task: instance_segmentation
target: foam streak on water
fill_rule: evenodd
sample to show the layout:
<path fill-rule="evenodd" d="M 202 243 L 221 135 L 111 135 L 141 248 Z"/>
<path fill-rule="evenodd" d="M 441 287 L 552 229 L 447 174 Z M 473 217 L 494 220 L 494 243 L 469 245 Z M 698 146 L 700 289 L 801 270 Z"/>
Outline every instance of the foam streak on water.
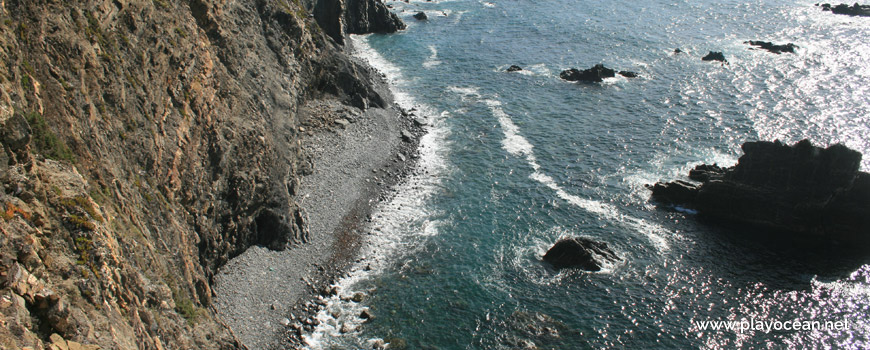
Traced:
<path fill-rule="evenodd" d="M 405 109 L 416 108 L 427 120 L 426 134 L 421 138 L 419 148 L 420 155 L 413 174 L 396 186 L 394 196 L 385 203 L 379 205 L 372 215 L 373 219 L 369 227 L 371 233 L 361 252 L 363 259 L 352 268 L 350 274 L 336 283 L 339 293 L 325 300 L 326 305 L 315 317 L 320 323 L 312 333 L 303 337 L 309 349 L 328 349 L 335 346 L 344 347 L 371 347 L 368 340 L 359 338 L 357 330 L 364 320 L 357 318 L 364 306 L 348 300 L 355 292 L 365 292 L 357 288 L 357 283 L 369 279 L 383 271 L 394 252 L 402 248 L 413 250 L 415 239 L 438 234 L 438 222 L 428 220 L 432 215 L 431 209 L 427 204 L 428 200 L 439 188 L 440 178 L 446 171 L 446 140 L 450 131 L 443 125 L 448 113 L 438 113 L 428 106 L 419 104 L 406 91 L 405 80 L 400 70 L 368 46 L 368 36 L 350 36 L 355 55 L 365 60 L 373 67 L 387 76 L 391 90 L 398 104 Z M 343 326 L 351 331 L 347 333 L 341 332 Z"/>
<path fill-rule="evenodd" d="M 533 170 L 529 177 L 554 191 L 560 198 L 601 218 L 616 223 L 627 226 L 636 232 L 644 236 L 658 249 L 664 251 L 670 249 L 666 236 L 670 234 L 666 228 L 623 213 L 615 206 L 611 204 L 570 194 L 563 188 L 550 176 L 543 172 L 535 156 L 532 144 L 520 134 L 520 129 L 503 109 L 500 101 L 493 99 L 483 99 L 483 101 L 497 119 L 504 134 L 502 145 L 504 150 L 515 156 L 524 158 Z M 474 88 L 457 88 L 453 87 L 452 91 L 466 96 L 481 97 Z"/>

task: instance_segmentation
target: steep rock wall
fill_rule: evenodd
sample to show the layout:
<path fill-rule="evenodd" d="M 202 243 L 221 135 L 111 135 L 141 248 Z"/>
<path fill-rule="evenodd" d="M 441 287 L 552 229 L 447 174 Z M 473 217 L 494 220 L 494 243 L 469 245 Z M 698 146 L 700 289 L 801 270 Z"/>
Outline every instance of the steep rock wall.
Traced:
<path fill-rule="evenodd" d="M 0 0 L 0 123 L 4 129 L 0 154 L 0 217 L 0 314 L 0 347 L 12 349 L 84 344 L 106 349 L 237 348 L 240 344 L 212 311 L 212 274 L 227 260 L 255 244 L 277 249 L 306 242 L 305 216 L 294 202 L 299 175 L 310 164 L 300 156 L 296 109 L 304 101 L 331 94 L 348 103 L 375 105 L 384 102 L 369 85 L 371 72 L 350 59 L 329 40 L 301 3 L 290 0 L 92 0 L 76 2 Z"/>

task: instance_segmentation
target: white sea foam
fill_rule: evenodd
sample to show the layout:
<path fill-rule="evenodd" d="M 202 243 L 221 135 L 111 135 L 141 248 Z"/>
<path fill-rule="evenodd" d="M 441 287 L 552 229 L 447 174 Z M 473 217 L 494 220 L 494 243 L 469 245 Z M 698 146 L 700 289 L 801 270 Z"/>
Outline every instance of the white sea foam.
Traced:
<path fill-rule="evenodd" d="M 491 112 L 497 119 L 504 134 L 502 146 L 508 153 L 525 159 L 533 171 L 530 178 L 553 190 L 560 198 L 603 219 L 626 226 L 643 235 L 657 248 L 662 251 L 669 250 L 669 244 L 667 238 L 671 233 L 666 229 L 656 224 L 625 214 L 614 205 L 596 200 L 585 198 L 569 193 L 556 182 L 553 178 L 542 171 L 534 153 L 533 146 L 526 138 L 521 135 L 519 128 L 502 108 L 502 103 L 495 99 L 481 97 L 476 88 L 470 88 L 450 87 L 451 91 L 458 93 L 464 98 L 473 97 L 482 98 L 482 102 L 488 106 Z"/>
<path fill-rule="evenodd" d="M 430 51 L 430 56 L 422 63 L 423 67 L 427 68 L 432 68 L 441 64 L 442 63 L 438 58 L 438 53 L 437 48 L 433 45 L 429 45 L 428 48 Z"/>
<path fill-rule="evenodd" d="M 361 250 L 362 259 L 352 267 L 348 275 L 337 282 L 338 294 L 324 300 L 326 305 L 315 317 L 320 323 L 312 333 L 303 336 L 307 349 L 352 348 L 363 346 L 370 348 L 372 339 L 360 339 L 358 330 L 363 321 L 358 317 L 365 305 L 347 300 L 356 292 L 361 292 L 359 283 L 381 273 L 399 248 L 411 249 L 410 244 L 414 239 L 438 234 L 440 222 L 427 219 L 433 216 L 430 208 L 427 204 L 429 199 L 440 187 L 440 178 L 447 170 L 446 161 L 446 140 L 449 132 L 443 121 L 450 115 L 446 112 L 439 113 L 428 106 L 419 104 L 406 91 L 406 82 L 400 69 L 388 61 L 368 45 L 368 36 L 350 36 L 355 55 L 365 60 L 373 67 L 387 76 L 391 90 L 398 104 L 405 109 L 416 108 L 427 120 L 427 132 L 420 140 L 420 154 L 414 174 L 396 186 L 394 195 L 391 199 L 375 208 L 369 228 L 374 235 L 367 235 L 367 242 Z M 348 333 L 341 332 L 343 326 Z"/>

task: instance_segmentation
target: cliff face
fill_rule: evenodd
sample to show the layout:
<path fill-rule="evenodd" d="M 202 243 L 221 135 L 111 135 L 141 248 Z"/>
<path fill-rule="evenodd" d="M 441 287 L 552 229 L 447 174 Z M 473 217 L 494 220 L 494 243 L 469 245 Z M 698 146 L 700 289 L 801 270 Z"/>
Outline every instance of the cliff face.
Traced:
<path fill-rule="evenodd" d="M 347 57 L 324 33 L 298 0 L 95 0 L 75 2 L 0 0 L 0 142 L 0 179 L 4 188 L 0 196 L 0 314 L 0 347 L 11 349 L 78 343 L 108 348 L 236 348 L 240 344 L 213 312 L 210 287 L 217 268 L 255 243 L 277 249 L 306 241 L 305 216 L 294 202 L 299 176 L 310 164 L 300 156 L 296 109 L 306 101 L 328 95 L 354 105 L 381 105 L 384 100 L 369 86 L 371 72 Z"/>
<path fill-rule="evenodd" d="M 317 2 L 313 3 L 313 14 L 320 26 L 333 40 L 340 44 L 344 43 L 344 33 L 356 34 L 377 33 L 392 33 L 406 28 L 406 25 L 379 0 L 311 0 Z"/>

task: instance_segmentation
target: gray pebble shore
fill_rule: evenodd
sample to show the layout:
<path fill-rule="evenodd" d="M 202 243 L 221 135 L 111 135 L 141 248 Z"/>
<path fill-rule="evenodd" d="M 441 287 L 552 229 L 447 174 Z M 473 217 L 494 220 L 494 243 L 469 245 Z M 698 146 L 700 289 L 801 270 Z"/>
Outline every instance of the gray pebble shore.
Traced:
<path fill-rule="evenodd" d="M 302 179 L 297 201 L 304 210 L 309 229 L 309 241 L 281 251 L 273 251 L 263 247 L 252 247 L 222 267 L 216 277 L 214 307 L 242 343 L 250 349 L 292 349 L 301 346 L 301 336 L 315 326 L 312 317 L 319 308 L 316 296 L 329 293 L 329 287 L 357 257 L 368 216 L 374 206 L 388 195 L 389 189 L 412 169 L 419 137 L 422 133 L 421 125 L 412 121 L 412 116 L 389 103 L 389 107 L 360 109 L 346 106 L 330 99 L 311 102 L 301 113 L 304 153 L 310 159 L 308 173 Z M 381 96 L 390 96 L 385 86 L 381 83 Z"/>

